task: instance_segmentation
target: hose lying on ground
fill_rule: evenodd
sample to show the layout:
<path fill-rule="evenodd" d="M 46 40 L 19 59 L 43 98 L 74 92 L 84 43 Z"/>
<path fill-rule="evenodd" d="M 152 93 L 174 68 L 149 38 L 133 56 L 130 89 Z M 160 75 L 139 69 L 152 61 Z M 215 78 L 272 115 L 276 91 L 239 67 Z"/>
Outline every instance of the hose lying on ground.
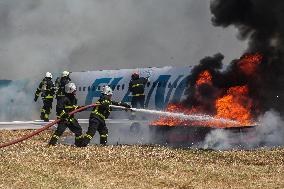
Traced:
<path fill-rule="evenodd" d="M 20 138 L 3 144 L 0 144 L 0 148 L 3 148 L 11 145 L 16 144 L 32 137 L 38 134 L 47 129 L 56 124 L 61 120 L 59 119 L 58 119 L 54 120 L 54 121 L 39 129 L 38 129 L 35 131 Z M 85 106 L 77 109 L 69 113 L 69 115 L 72 115 L 76 113 L 92 107 L 96 106 L 96 104 L 92 104 Z"/>

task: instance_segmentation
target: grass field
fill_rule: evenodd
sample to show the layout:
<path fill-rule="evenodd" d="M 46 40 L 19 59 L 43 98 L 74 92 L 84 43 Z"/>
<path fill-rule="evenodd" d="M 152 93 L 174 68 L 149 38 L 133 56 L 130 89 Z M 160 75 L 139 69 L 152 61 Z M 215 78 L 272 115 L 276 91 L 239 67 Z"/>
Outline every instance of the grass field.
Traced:
<path fill-rule="evenodd" d="M 182 149 L 174 149 L 165 147 L 151 146 L 110 146 L 102 147 L 98 145 L 94 145 L 86 148 L 76 148 L 71 146 L 59 145 L 55 147 L 47 148 L 46 145 L 51 133 L 45 132 L 25 142 L 12 146 L 0 149 L 0 188 L 110 188 L 284 188 L 284 148 L 268 149 L 260 149 L 252 151 L 221 151 Z M 16 138 L 32 131 L 0 131 L 0 142 L 2 143 Z"/>

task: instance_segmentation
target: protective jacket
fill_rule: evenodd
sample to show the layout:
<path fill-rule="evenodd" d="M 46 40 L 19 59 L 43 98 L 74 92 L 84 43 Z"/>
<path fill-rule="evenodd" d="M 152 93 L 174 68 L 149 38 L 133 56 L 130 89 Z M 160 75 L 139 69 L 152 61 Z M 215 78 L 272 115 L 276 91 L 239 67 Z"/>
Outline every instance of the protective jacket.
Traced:
<path fill-rule="evenodd" d="M 68 121 L 72 121 L 74 119 L 74 115 L 67 115 L 71 112 L 81 107 L 82 106 L 77 106 L 77 98 L 72 94 L 66 94 L 66 92 L 62 98 L 61 111 L 59 113 L 59 117 L 57 118 L 61 119 L 61 118 L 66 120 Z"/>
<path fill-rule="evenodd" d="M 64 96 L 65 94 L 65 85 L 69 83 L 71 80 L 69 77 L 62 77 L 60 78 L 61 77 L 57 78 L 55 83 L 57 90 L 56 97 L 58 98 L 59 96 L 59 98 Z"/>
<path fill-rule="evenodd" d="M 55 88 L 55 87 L 51 79 L 52 78 L 49 78 L 45 77 L 41 82 L 38 87 L 35 94 L 35 102 L 40 95 L 41 92 L 41 97 L 44 99 L 52 99 L 54 98 Z"/>
<path fill-rule="evenodd" d="M 60 119 L 64 119 L 68 121 L 72 121 L 74 117 L 74 115 L 67 115 L 71 112 L 81 107 L 82 106 L 77 106 L 77 98 L 72 94 L 67 94 L 65 93 L 63 97 L 59 109 L 60 107 L 60 110 L 58 118 Z"/>
<path fill-rule="evenodd" d="M 131 79 L 130 83 L 129 84 L 129 91 L 132 92 L 132 96 L 144 96 L 145 85 L 148 81 L 148 78 L 141 77 L 136 79 Z"/>

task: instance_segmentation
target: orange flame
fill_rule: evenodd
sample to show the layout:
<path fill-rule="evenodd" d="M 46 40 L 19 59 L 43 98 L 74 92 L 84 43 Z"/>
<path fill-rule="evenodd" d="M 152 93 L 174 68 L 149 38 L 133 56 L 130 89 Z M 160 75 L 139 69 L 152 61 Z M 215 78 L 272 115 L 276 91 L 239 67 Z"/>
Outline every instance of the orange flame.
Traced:
<path fill-rule="evenodd" d="M 183 120 L 178 118 L 172 117 L 165 117 L 163 116 L 159 118 L 159 119 L 152 122 L 151 125 L 155 126 L 199 126 L 208 127 L 223 128 L 236 127 L 245 126 L 249 126 L 249 124 L 244 125 L 243 123 L 226 123 L 219 121 L 195 121 Z M 167 111 L 171 112 L 187 114 L 187 115 L 194 114 L 200 114 L 200 113 L 197 109 L 193 108 L 190 109 L 185 107 L 181 104 L 169 104 L 166 110 Z M 220 118 L 225 118 L 223 117 L 213 116 L 217 119 Z M 228 119 L 231 119 L 231 117 L 228 117 Z"/>
<path fill-rule="evenodd" d="M 196 80 L 196 85 L 198 86 L 204 84 L 211 84 L 212 78 L 212 77 L 209 71 L 207 70 L 204 71 L 200 73 L 197 82 Z"/>
<path fill-rule="evenodd" d="M 247 75 L 251 75 L 255 73 L 256 70 L 258 65 L 261 63 L 263 56 L 261 54 L 257 53 L 253 54 L 247 54 L 242 57 L 237 63 L 241 71 Z"/>
<path fill-rule="evenodd" d="M 216 100 L 216 108 L 217 112 L 216 117 L 219 118 L 225 118 L 235 120 L 239 122 L 243 125 L 248 125 L 252 124 L 252 117 L 251 113 L 252 105 L 252 99 L 251 99 L 247 96 L 248 94 L 248 87 L 246 86 L 235 86 L 237 87 L 232 87 L 228 89 L 227 93 L 228 94 L 223 97 Z"/>

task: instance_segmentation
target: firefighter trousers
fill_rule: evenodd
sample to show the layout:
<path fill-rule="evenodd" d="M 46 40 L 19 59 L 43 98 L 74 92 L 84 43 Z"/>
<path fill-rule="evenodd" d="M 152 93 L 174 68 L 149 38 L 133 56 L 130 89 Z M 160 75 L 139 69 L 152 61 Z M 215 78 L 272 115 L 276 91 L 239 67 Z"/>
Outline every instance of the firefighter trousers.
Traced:
<path fill-rule="evenodd" d="M 63 97 L 64 96 L 57 96 L 56 99 L 57 99 L 56 110 L 56 115 L 58 119 L 60 116 L 60 112 L 61 114 L 62 110 L 64 110 L 64 106 L 62 101 Z"/>
<path fill-rule="evenodd" d="M 43 120 L 48 122 L 49 120 L 49 116 L 51 112 L 52 107 L 53 99 L 47 99 L 43 98 L 43 106 L 41 110 L 41 114 L 40 118 Z"/>
<path fill-rule="evenodd" d="M 145 95 L 140 95 L 142 96 L 132 96 L 131 105 L 133 108 L 142 108 L 142 110 L 145 106 Z M 131 116 L 128 118 L 132 120 L 137 118 L 135 112 L 133 112 L 135 111 L 131 112 Z"/>
<path fill-rule="evenodd" d="M 144 108 L 145 104 L 145 95 L 140 95 L 142 96 L 132 96 L 131 105 L 133 108 L 138 108 L 138 104 L 139 106 L 139 108 Z"/>
<path fill-rule="evenodd" d="M 52 136 L 49 142 L 49 145 L 55 145 L 60 137 L 64 132 L 67 129 L 65 128 L 69 128 L 75 135 L 75 146 L 76 146 L 80 147 L 82 143 L 82 129 L 77 120 L 78 119 L 72 118 L 72 121 L 68 121 L 64 120 L 65 121 L 59 121 L 58 126 L 56 130 Z"/>
<path fill-rule="evenodd" d="M 100 136 L 100 144 L 105 145 L 107 144 L 108 130 L 108 128 L 106 126 L 105 121 L 100 119 L 101 118 L 95 117 L 91 117 L 89 120 L 89 126 L 87 131 L 83 138 L 83 146 L 87 146 L 90 142 L 91 140 L 94 136 L 97 130 L 99 132 Z"/>

